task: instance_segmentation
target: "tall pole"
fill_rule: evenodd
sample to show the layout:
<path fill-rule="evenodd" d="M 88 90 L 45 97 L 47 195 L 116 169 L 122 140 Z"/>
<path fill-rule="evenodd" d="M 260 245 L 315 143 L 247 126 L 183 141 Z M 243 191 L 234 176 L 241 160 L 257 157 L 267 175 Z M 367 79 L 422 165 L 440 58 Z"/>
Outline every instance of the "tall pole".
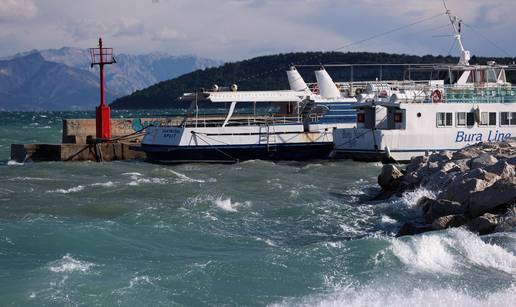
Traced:
<path fill-rule="evenodd" d="M 102 40 L 103 39 L 99 38 L 100 59 L 100 64 L 99 62 L 100 70 L 100 92 L 101 106 L 105 106 L 104 89 L 104 66 L 103 51 Z"/>
<path fill-rule="evenodd" d="M 90 48 L 92 59 L 91 68 L 95 65 L 99 65 L 100 75 L 100 105 L 96 109 L 96 138 L 102 142 L 109 141 L 111 137 L 110 126 L 110 107 L 105 104 L 104 83 L 104 66 L 107 65 L 117 63 L 113 56 L 112 48 L 104 48 L 103 43 L 101 38 L 99 38 L 98 48 Z"/>

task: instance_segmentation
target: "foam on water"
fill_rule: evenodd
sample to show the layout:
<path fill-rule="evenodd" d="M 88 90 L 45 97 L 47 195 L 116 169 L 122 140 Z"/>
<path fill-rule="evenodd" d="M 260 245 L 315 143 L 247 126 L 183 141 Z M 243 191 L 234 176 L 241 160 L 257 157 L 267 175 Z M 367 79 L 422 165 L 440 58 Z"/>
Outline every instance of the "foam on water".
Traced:
<path fill-rule="evenodd" d="M 48 268 L 51 272 L 60 273 L 77 272 L 75 271 L 82 272 L 88 272 L 95 264 L 90 262 L 82 261 L 75 259 L 68 253 L 59 260 L 53 262 L 49 264 Z"/>
<path fill-rule="evenodd" d="M 231 203 L 231 198 L 228 198 L 224 199 L 220 197 L 215 200 L 215 202 L 216 206 L 221 209 L 225 211 L 232 212 L 236 212 L 238 211 L 237 208 L 240 204 L 236 202 Z"/>
<path fill-rule="evenodd" d="M 452 234 L 455 241 L 454 246 L 459 250 L 460 254 L 464 256 L 468 262 L 474 265 L 486 268 L 490 268 L 516 276 L 516 256 L 511 252 L 498 245 L 486 243 L 479 237 L 477 235 L 462 229 L 452 229 L 448 231 Z"/>
<path fill-rule="evenodd" d="M 25 164 L 23 163 L 21 163 L 14 160 L 8 160 L 6 164 L 9 166 L 20 166 Z"/>
<path fill-rule="evenodd" d="M 480 307 L 491 306 L 496 307 L 507 306 L 516 301 L 516 286 L 482 295 L 473 295 L 461 289 L 439 288 L 419 288 L 403 289 L 381 285 L 372 285 L 363 287 L 351 287 L 324 294 L 319 294 L 310 296 L 300 299 L 290 299 L 270 306 L 318 306 L 322 307 L 329 306 L 372 307 L 411 306 L 431 307 L 438 306 L 473 307 Z"/>
<path fill-rule="evenodd" d="M 176 183 L 191 182 L 204 183 L 205 181 L 206 180 L 194 179 L 189 177 L 184 174 L 177 172 L 173 170 L 168 169 L 168 171 L 177 176 L 178 178 L 176 182 Z"/>
<path fill-rule="evenodd" d="M 432 233 L 400 239 L 393 239 L 391 249 L 392 253 L 406 266 L 414 271 L 439 273 L 446 274 L 458 274 L 463 271 L 465 266 L 476 266 L 485 269 L 492 269 L 511 274 L 516 274 L 516 256 L 511 252 L 498 245 L 486 243 L 478 236 L 468 231 L 461 228 L 456 228 L 442 232 Z"/>
<path fill-rule="evenodd" d="M 51 190 L 50 190 L 45 193 L 55 193 L 66 194 L 79 192 L 85 189 L 85 186 L 83 185 L 79 185 L 71 188 L 65 189 L 59 188 L 61 189 Z"/>
<path fill-rule="evenodd" d="M 107 181 L 109 182 L 99 183 L 95 183 L 91 184 L 91 186 L 95 186 L 108 187 L 114 187 L 115 185 L 115 183 L 111 181 Z"/>
<path fill-rule="evenodd" d="M 412 238 L 406 242 L 400 239 L 394 239 L 392 246 L 392 252 L 402 263 L 411 269 L 418 271 L 451 274 L 456 274 L 454 266 L 456 262 L 455 257 L 451 252 L 449 247 L 453 243 L 452 240 L 438 236 L 432 235 L 423 235 L 416 238 Z"/>

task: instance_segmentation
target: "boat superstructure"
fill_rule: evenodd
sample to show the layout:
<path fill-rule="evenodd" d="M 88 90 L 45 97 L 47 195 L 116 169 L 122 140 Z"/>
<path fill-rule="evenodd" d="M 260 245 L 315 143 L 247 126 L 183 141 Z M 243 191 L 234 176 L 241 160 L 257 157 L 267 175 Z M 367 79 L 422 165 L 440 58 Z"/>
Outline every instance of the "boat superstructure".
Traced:
<path fill-rule="evenodd" d="M 167 163 L 182 162 L 234 162 L 252 159 L 283 160 L 303 160 L 327 158 L 333 149 L 333 129 L 355 126 L 355 110 L 350 106 L 356 102 L 356 98 L 343 95 L 324 68 L 316 71 L 318 92 L 313 94 L 295 67 L 286 72 L 291 89 L 280 91 L 238 91 L 235 85 L 229 90 L 222 90 L 216 86 L 212 91 L 184 94 L 182 100 L 191 102 L 190 107 L 181 125 L 172 127 L 149 127 L 141 145 L 141 150 L 145 151 L 150 160 Z M 205 112 L 214 103 L 226 105 L 223 114 L 210 115 Z"/>
<path fill-rule="evenodd" d="M 406 161 L 414 156 L 436 151 L 447 150 L 453 151 L 478 142 L 502 141 L 516 135 L 516 87 L 507 81 L 506 71 L 515 69 L 515 65 L 499 65 L 494 62 L 489 62 L 484 65 L 470 65 L 470 52 L 464 49 L 461 38 L 461 20 L 447 11 L 460 49 L 460 58 L 457 64 L 440 64 L 412 65 L 406 67 L 407 74 L 416 73 L 427 73 L 431 76 L 430 80 L 410 81 L 369 82 L 366 92 L 357 99 L 359 103 L 354 106 L 357 110 L 357 124 L 355 128 L 338 129 L 334 130 L 335 151 L 333 155 L 338 158 L 349 158 L 368 161 L 383 161 L 387 160 Z"/>

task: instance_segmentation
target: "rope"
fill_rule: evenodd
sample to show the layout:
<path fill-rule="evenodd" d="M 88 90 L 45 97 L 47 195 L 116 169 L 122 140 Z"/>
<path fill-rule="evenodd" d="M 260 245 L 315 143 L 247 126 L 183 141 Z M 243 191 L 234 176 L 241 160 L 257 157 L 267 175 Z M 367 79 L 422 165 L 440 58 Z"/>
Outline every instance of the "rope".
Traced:
<path fill-rule="evenodd" d="M 235 163 L 239 162 L 239 159 L 235 158 L 228 154 L 216 147 L 211 144 L 205 140 L 201 137 L 199 135 L 199 133 L 197 133 L 194 131 L 191 132 L 191 133 L 196 136 L 199 137 L 199 139 L 203 141 L 209 146 L 219 152 L 233 160 Z M 209 138 L 208 136 L 205 137 Z"/>
<path fill-rule="evenodd" d="M 486 36 L 472 26 L 463 22 L 463 26 L 464 25 L 470 29 L 482 38 L 484 39 L 491 44 L 496 48 L 505 54 L 506 56 L 511 57 L 512 57 L 507 51 L 495 43 Z"/>

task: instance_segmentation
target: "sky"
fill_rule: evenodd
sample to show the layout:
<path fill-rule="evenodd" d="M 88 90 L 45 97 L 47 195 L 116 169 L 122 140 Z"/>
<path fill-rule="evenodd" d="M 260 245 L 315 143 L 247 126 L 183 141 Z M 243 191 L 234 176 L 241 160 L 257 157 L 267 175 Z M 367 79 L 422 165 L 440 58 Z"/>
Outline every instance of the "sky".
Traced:
<path fill-rule="evenodd" d="M 441 0 L 0 0 L 0 57 L 34 49 L 51 49 L 66 46 L 82 48 L 95 47 L 99 36 L 103 37 L 106 46 L 114 47 L 116 53 L 138 53 L 161 52 L 176 55 L 192 55 L 228 61 L 234 61 L 262 55 L 302 51 L 379 51 L 422 55 L 427 54 L 458 54 L 457 47 L 453 45 L 452 31 Z M 447 0 L 447 7 L 464 20 L 463 34 L 465 46 L 474 54 L 485 56 L 516 56 L 516 17 L 516 0 Z M 401 30 L 379 36 L 376 35 L 401 27 Z M 358 44 L 354 43 L 371 37 L 375 38 Z"/>

